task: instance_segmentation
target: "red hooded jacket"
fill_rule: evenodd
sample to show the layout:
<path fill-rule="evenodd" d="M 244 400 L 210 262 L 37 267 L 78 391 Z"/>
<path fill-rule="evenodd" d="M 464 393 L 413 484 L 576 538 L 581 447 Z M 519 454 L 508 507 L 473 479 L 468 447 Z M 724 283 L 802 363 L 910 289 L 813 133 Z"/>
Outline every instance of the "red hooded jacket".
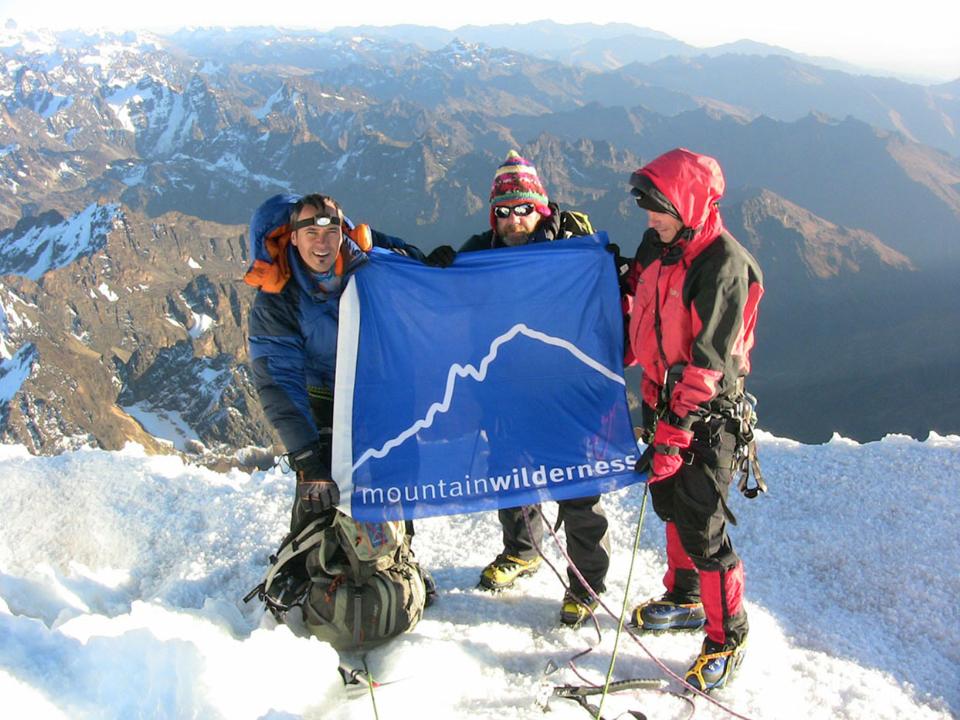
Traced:
<path fill-rule="evenodd" d="M 668 152 L 639 169 L 674 206 L 688 231 L 670 245 L 662 243 L 656 231 L 649 229 L 645 234 L 626 282 L 634 298 L 628 303 L 629 319 L 627 364 L 639 364 L 643 367 L 642 398 L 649 406 L 673 413 L 679 420 L 721 409 L 738 391 L 738 379 L 749 374 L 758 305 L 763 293 L 761 271 L 755 259 L 724 229 L 718 206 L 726 185 L 717 160 L 680 148 Z M 668 370 L 679 363 L 685 366 L 668 399 L 669 407 L 663 407 L 660 398 Z"/>

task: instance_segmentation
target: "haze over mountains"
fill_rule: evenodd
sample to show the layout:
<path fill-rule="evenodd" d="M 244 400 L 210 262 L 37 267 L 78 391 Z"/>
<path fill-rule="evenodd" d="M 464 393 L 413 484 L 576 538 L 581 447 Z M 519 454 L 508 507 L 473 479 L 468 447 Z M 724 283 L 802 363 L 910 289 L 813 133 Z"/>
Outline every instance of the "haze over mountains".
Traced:
<path fill-rule="evenodd" d="M 228 452 L 247 445 L 266 445 L 272 437 L 252 393 L 246 368 L 245 317 L 253 292 L 239 281 L 249 259 L 244 226 L 255 206 L 274 192 L 322 190 L 342 200 L 349 215 L 428 249 L 445 242 L 456 246 L 485 225 L 491 174 L 508 150 L 516 147 L 537 164 L 553 200 L 583 210 L 631 255 L 646 221 L 626 193 L 628 173 L 660 152 L 683 145 L 718 157 L 728 178 L 724 214 L 731 231 L 759 258 L 767 277 L 751 385 L 760 398 L 761 426 L 777 434 L 816 442 L 836 431 L 863 441 L 891 433 L 959 432 L 960 304 L 954 278 L 960 259 L 960 81 L 932 87 L 841 71 L 827 61 L 780 54 L 749 44 L 697 55 L 673 39 L 632 26 L 561 26 L 537 23 L 513 29 L 474 28 L 456 38 L 435 28 L 349 28 L 322 34 L 268 29 L 182 31 L 168 37 L 130 33 L 120 36 L 0 32 L 0 302 L 3 312 L 0 376 L 1 438 L 47 452 L 91 441 L 113 449 L 129 438 L 158 446 L 143 428 L 195 451 Z M 526 52 L 475 42 L 496 40 Z"/>

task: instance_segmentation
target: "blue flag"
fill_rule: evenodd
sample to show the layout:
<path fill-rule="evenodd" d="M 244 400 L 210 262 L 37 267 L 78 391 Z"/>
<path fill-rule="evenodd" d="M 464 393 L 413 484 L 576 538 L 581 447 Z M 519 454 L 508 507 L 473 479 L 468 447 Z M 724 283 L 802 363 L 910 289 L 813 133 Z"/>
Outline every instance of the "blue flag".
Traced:
<path fill-rule="evenodd" d="M 623 372 L 623 325 L 617 281 L 604 232 L 592 236 L 491 251 L 460 254 L 449 269 L 432 268 L 391 253 L 374 250 L 368 263 L 353 275 L 341 299 L 336 384 L 332 475 L 341 488 L 341 509 L 364 521 L 463 513 L 595 495 L 634 483 L 643 478 L 632 470 L 638 454 L 628 410 Z"/>

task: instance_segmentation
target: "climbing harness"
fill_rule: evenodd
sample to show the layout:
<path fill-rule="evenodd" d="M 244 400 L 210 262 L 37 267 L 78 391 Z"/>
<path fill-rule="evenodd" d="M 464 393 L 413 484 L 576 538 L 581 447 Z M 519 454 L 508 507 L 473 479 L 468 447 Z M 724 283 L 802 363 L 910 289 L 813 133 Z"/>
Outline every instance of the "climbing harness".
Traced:
<path fill-rule="evenodd" d="M 740 402 L 735 405 L 736 413 L 731 419 L 737 423 L 737 429 L 735 433 L 737 443 L 734 454 L 734 470 L 739 472 L 738 488 L 745 497 L 752 499 L 768 490 L 760 468 L 754 431 L 757 423 L 756 404 L 756 397 L 744 391 Z M 752 469 L 755 485 L 749 486 L 749 480 Z"/>

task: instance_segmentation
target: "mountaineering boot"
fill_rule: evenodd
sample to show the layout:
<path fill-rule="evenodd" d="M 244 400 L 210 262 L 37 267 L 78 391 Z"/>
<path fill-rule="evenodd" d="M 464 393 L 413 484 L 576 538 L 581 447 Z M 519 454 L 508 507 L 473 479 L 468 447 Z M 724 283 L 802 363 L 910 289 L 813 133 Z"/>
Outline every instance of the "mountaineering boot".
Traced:
<path fill-rule="evenodd" d="M 635 608 L 632 614 L 632 624 L 641 630 L 654 632 L 688 630 L 698 630 L 705 625 L 706 618 L 702 603 L 697 598 L 676 596 L 668 593 L 658 599 L 649 600 Z"/>
<path fill-rule="evenodd" d="M 560 618 L 562 624 L 570 626 L 576 626 L 582 623 L 586 619 L 591 616 L 598 605 L 598 601 L 591 596 L 580 597 L 569 590 L 564 595 Z"/>
<path fill-rule="evenodd" d="M 744 656 L 745 640 L 739 643 L 733 642 L 728 642 L 724 644 L 716 643 L 708 637 L 704 639 L 700 654 L 685 674 L 684 680 L 693 687 L 704 692 L 708 692 L 725 686 L 742 662 Z"/>
<path fill-rule="evenodd" d="M 501 590 L 512 587 L 515 581 L 520 577 L 532 575 L 538 571 L 542 563 L 542 558 L 538 556 L 525 560 L 502 553 L 482 571 L 479 586 L 491 590 Z"/>

